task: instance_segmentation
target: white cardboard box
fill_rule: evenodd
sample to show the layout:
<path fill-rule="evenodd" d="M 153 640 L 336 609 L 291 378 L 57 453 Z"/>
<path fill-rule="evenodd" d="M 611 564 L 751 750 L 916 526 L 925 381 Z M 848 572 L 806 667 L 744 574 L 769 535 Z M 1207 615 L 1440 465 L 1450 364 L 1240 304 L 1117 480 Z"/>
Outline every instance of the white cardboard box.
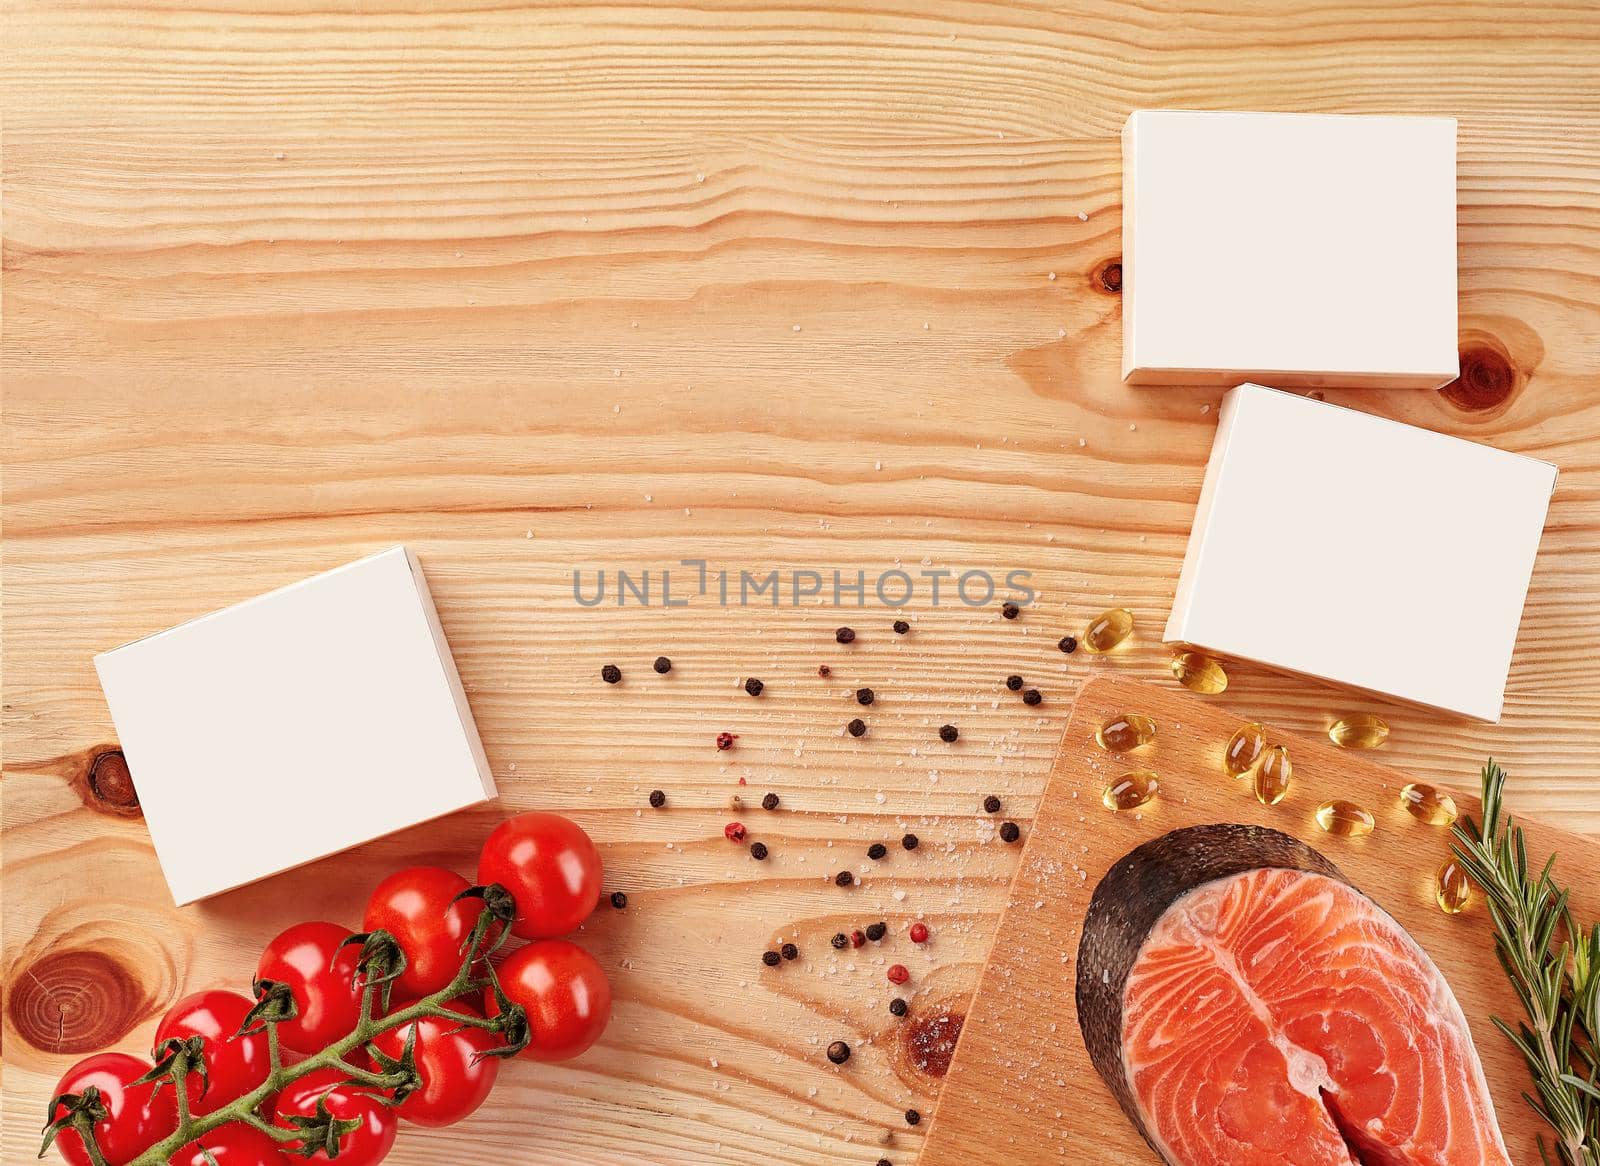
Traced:
<path fill-rule="evenodd" d="M 1246 383 L 1226 394 L 1165 639 L 1489 721 L 1498 720 L 1517 631 L 1557 469 L 1546 462 L 1284 392 Z"/>
<path fill-rule="evenodd" d="M 96 666 L 163 871 L 178 904 L 192 902 L 495 797 L 494 781 L 420 566 L 405 547 L 396 547 L 101 654 Z M 270 821 L 265 799 L 269 788 L 294 815 L 293 828 Z"/>
<path fill-rule="evenodd" d="M 1138 110 L 1123 129 L 1123 378 L 1134 384 L 1235 384 L 1255 378 L 1283 386 L 1439 387 L 1458 376 L 1456 228 L 1456 122 L 1448 118 Z"/>

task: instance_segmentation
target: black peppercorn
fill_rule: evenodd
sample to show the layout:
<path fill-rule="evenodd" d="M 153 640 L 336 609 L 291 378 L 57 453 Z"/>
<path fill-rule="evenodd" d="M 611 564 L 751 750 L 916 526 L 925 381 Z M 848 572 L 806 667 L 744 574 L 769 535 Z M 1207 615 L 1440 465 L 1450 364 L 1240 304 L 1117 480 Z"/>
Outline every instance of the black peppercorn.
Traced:
<path fill-rule="evenodd" d="M 1020 829 L 1015 822 L 1007 821 L 1000 826 L 999 835 L 1002 840 L 1007 843 L 1014 843 L 1020 838 Z"/>
<path fill-rule="evenodd" d="M 897 1017 L 902 1017 L 906 1015 L 908 1011 L 908 1002 L 902 998 L 893 998 L 889 1005 L 889 1010 L 891 1014 Z"/>
<path fill-rule="evenodd" d="M 653 808 L 660 808 L 664 806 L 666 801 L 666 796 L 662 790 L 657 789 L 651 791 L 648 796 L 649 805 Z"/>
<path fill-rule="evenodd" d="M 1008 689 L 1012 691 L 1018 691 L 1023 687 L 1024 681 L 1022 675 L 1012 674 L 1006 678 L 1005 684 Z"/>
<path fill-rule="evenodd" d="M 761 680 L 752 677 L 747 679 L 744 684 L 744 688 L 747 693 L 752 696 L 759 696 L 765 687 Z"/>
<path fill-rule="evenodd" d="M 827 678 L 831 676 L 831 667 L 825 663 L 818 666 L 818 676 L 821 678 Z"/>
<path fill-rule="evenodd" d="M 896 620 L 892 625 L 893 631 L 898 634 L 903 635 L 907 634 L 910 630 L 910 626 L 908 622 L 904 620 Z"/>
<path fill-rule="evenodd" d="M 886 934 L 887 930 L 887 926 L 886 922 L 880 921 L 868 925 L 865 929 L 865 933 L 867 938 L 875 942 L 882 940 Z"/>
<path fill-rule="evenodd" d="M 1078 645 L 1076 637 L 1067 634 L 1058 642 L 1058 646 L 1061 651 L 1069 654 L 1075 651 Z"/>
<path fill-rule="evenodd" d="M 620 670 L 615 664 L 607 664 L 602 667 L 601 672 L 602 679 L 609 684 L 615 684 L 621 681 L 622 675 Z"/>
<path fill-rule="evenodd" d="M 849 1060 L 851 1055 L 851 1049 L 845 1041 L 834 1041 L 827 1047 L 826 1054 L 829 1061 L 837 1066 Z"/>
<path fill-rule="evenodd" d="M 780 803 L 779 795 L 769 792 L 763 796 L 761 804 L 763 809 L 769 811 L 777 809 Z"/>
<path fill-rule="evenodd" d="M 942 741 L 946 743 L 953 743 L 959 738 L 959 731 L 956 726 L 949 724 L 945 724 L 939 730 L 939 736 Z"/>
<path fill-rule="evenodd" d="M 852 872 L 847 869 L 838 873 L 835 878 L 836 885 L 840 887 L 849 887 L 854 884 L 855 878 Z"/>
<path fill-rule="evenodd" d="M 907 833 L 902 837 L 902 845 L 904 849 L 910 851 L 916 849 L 919 844 L 919 840 L 915 834 Z"/>
<path fill-rule="evenodd" d="M 876 1164 L 876 1166 L 892 1166 L 892 1164 L 888 1158 L 880 1158 Z"/>
<path fill-rule="evenodd" d="M 864 706 L 869 706 L 873 704 L 876 696 L 871 688 L 862 688 L 857 690 L 856 694 L 856 699 L 858 703 Z"/>
<path fill-rule="evenodd" d="M 751 855 L 755 860 L 760 861 L 765 860 L 769 854 L 769 850 L 766 844 L 758 841 L 751 844 L 749 849 Z"/>
<path fill-rule="evenodd" d="M 1001 613 L 1004 618 L 1010 620 L 1015 620 L 1020 613 L 1020 609 L 1018 605 L 1014 603 L 1008 602 L 1001 607 Z"/>
<path fill-rule="evenodd" d="M 763 965 L 770 967 L 777 966 L 780 961 L 780 954 L 776 951 L 768 950 L 763 953 L 762 958 Z"/>
<path fill-rule="evenodd" d="M 921 1113 L 915 1109 L 908 1109 L 905 1113 L 905 1119 L 908 1124 L 914 1126 L 918 1125 L 921 1120 Z"/>
<path fill-rule="evenodd" d="M 994 795 L 987 795 L 983 801 L 983 808 L 986 813 L 997 813 L 1001 808 L 1001 802 L 1000 798 Z"/>
<path fill-rule="evenodd" d="M 840 932 L 835 934 L 830 941 L 831 945 L 836 949 L 842 949 L 849 946 L 849 937 L 844 933 Z"/>
<path fill-rule="evenodd" d="M 1038 689 L 1030 688 L 1023 695 L 1023 702 L 1029 706 L 1036 706 L 1040 704 L 1043 698 Z"/>
<path fill-rule="evenodd" d="M 672 668 L 672 664 L 669 658 L 662 656 L 658 656 L 653 663 L 653 668 L 656 673 L 661 674 L 666 674 L 670 672 Z"/>
<path fill-rule="evenodd" d="M 867 727 L 864 721 L 860 717 L 852 720 L 846 726 L 847 730 L 851 736 L 859 738 L 866 733 Z"/>
<path fill-rule="evenodd" d="M 798 958 L 799 951 L 797 946 L 794 943 L 790 942 L 782 945 L 780 949 L 780 953 L 783 959 L 792 961 Z"/>
<path fill-rule="evenodd" d="M 628 900 L 626 894 L 620 891 L 615 891 L 610 896 L 610 901 L 613 908 L 620 910 L 626 908 Z"/>
<path fill-rule="evenodd" d="M 867 857 L 872 860 L 878 860 L 883 858 L 887 852 L 887 847 L 880 843 L 874 843 L 867 849 Z"/>
<path fill-rule="evenodd" d="M 838 628 L 835 634 L 836 642 L 840 644 L 849 644 L 855 641 L 856 635 L 853 629 L 846 626 Z"/>

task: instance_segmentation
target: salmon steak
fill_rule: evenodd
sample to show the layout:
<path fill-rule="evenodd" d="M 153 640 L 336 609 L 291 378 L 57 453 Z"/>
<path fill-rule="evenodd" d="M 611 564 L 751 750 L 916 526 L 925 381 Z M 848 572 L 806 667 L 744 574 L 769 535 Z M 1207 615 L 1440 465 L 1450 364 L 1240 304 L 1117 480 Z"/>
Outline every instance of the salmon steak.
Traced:
<path fill-rule="evenodd" d="M 1077 970 L 1078 1017 L 1093 1063 L 1132 1122 L 1163 1161 L 1178 1166 L 1510 1166 L 1478 1056 L 1462 1011 L 1442 973 L 1408 933 L 1316 851 L 1287 835 L 1257 827 L 1219 824 L 1176 831 L 1137 848 L 1115 865 L 1096 889 L 1085 923 Z"/>

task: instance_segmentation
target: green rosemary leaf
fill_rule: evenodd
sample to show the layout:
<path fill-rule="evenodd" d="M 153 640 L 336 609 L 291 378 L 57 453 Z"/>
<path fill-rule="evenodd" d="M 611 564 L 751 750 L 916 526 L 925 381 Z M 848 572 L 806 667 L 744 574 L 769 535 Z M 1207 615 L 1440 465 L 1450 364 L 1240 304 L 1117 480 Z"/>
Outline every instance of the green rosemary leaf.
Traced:
<path fill-rule="evenodd" d="M 1495 954 L 1526 1016 L 1515 1027 L 1498 1017 L 1490 1018 L 1525 1060 L 1534 1088 L 1522 1098 L 1554 1133 L 1554 1159 L 1541 1136 L 1539 1153 L 1547 1166 L 1600 1166 L 1600 1066 L 1595 1038 L 1600 1028 L 1600 925 L 1585 931 L 1573 918 L 1567 890 L 1556 882 L 1556 855 L 1549 855 L 1537 875 L 1531 878 L 1525 833 L 1503 809 L 1505 772 L 1491 759 L 1482 770 L 1482 828 L 1469 816 L 1455 824 L 1452 849 L 1467 874 L 1483 891 L 1495 938 Z"/>

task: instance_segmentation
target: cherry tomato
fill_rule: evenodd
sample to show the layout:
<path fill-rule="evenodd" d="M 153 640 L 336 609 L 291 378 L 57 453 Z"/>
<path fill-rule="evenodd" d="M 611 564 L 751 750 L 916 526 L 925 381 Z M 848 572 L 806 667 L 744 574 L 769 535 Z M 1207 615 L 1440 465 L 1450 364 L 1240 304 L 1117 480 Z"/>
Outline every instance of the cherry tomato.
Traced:
<path fill-rule="evenodd" d="M 359 1022 L 361 989 L 354 984 L 360 952 L 354 945 L 340 950 L 339 946 L 351 933 L 346 929 L 329 922 L 306 922 L 292 926 L 269 943 L 258 964 L 257 979 L 284 982 L 290 987 L 299 1010 L 298 1018 L 278 1024 L 282 1047 L 309 1055 L 350 1034 Z"/>
<path fill-rule="evenodd" d="M 463 946 L 483 909 L 482 900 L 473 899 L 451 902 L 469 886 L 466 879 L 452 871 L 437 867 L 410 867 L 392 874 L 376 888 L 366 908 L 363 931 L 386 930 L 397 939 L 406 957 L 408 966 L 395 983 L 397 994 L 415 999 L 440 991 L 449 985 L 461 967 Z"/>
<path fill-rule="evenodd" d="M 177 1114 L 173 1090 L 169 1087 L 155 1093 L 155 1084 L 132 1085 L 152 1068 L 152 1063 L 121 1053 L 103 1053 L 89 1057 L 71 1068 L 56 1086 L 55 1095 L 83 1093 L 90 1086 L 98 1089 L 100 1102 L 109 1113 L 92 1127 L 96 1143 L 109 1166 L 123 1166 L 177 1129 Z M 54 1143 L 69 1166 L 92 1166 L 89 1154 L 78 1132 L 68 1127 L 59 1133 Z M 51 1113 L 52 1120 L 65 1114 L 65 1107 L 56 1106 Z"/>
<path fill-rule="evenodd" d="M 478 874 L 479 884 L 499 883 L 516 898 L 517 914 L 511 929 L 516 936 L 526 939 L 552 938 L 570 933 L 592 912 L 598 900 L 602 881 L 601 859 L 593 843 L 577 824 L 557 814 L 533 812 L 506 819 L 487 839 L 481 852 Z"/>
<path fill-rule="evenodd" d="M 238 993 L 214 990 L 195 993 L 180 1000 L 167 1012 L 155 1035 L 157 1049 L 169 1039 L 203 1038 L 208 1078 L 208 1085 L 192 1072 L 188 1080 L 191 1110 L 196 1116 L 207 1114 L 247 1094 L 265 1082 L 270 1072 L 269 1046 L 265 1033 L 235 1036 L 253 1003 Z"/>
<path fill-rule="evenodd" d="M 218 1166 L 290 1166 L 290 1160 L 278 1150 L 278 1145 L 271 1137 L 252 1127 L 236 1122 L 222 1126 L 191 1143 L 169 1159 L 172 1166 L 212 1166 L 213 1161 Z"/>
<path fill-rule="evenodd" d="M 610 985 L 598 962 L 586 950 L 563 940 L 545 940 L 528 944 L 508 955 L 498 971 L 499 979 L 506 997 L 525 1008 L 534 1038 L 519 1056 L 541 1061 L 561 1061 L 576 1057 L 592 1046 L 603 1032 L 610 1017 L 612 1001 Z M 486 990 L 486 1006 L 491 1017 L 500 1013 L 492 988 Z"/>
<path fill-rule="evenodd" d="M 446 1126 L 461 1121 L 473 1113 L 490 1094 L 498 1074 L 500 1060 L 480 1055 L 502 1043 L 497 1035 L 479 1028 L 461 1028 L 459 1023 L 443 1017 L 430 1017 L 414 1024 L 393 1028 L 379 1035 L 373 1042 L 385 1054 L 398 1060 L 410 1029 L 418 1029 L 413 1054 L 423 1086 L 405 1099 L 398 1108 L 399 1117 L 421 1126 Z M 469 1002 L 458 1000 L 445 1005 L 448 1009 L 464 1016 L 481 1017 L 482 1013 Z"/>
<path fill-rule="evenodd" d="M 336 1161 L 342 1166 L 375 1166 L 387 1156 L 395 1141 L 397 1124 L 393 1110 L 370 1091 L 346 1081 L 338 1069 L 323 1069 L 311 1073 L 285 1088 L 280 1095 L 277 1107 L 277 1125 L 292 1129 L 291 1123 L 282 1119 L 287 1115 L 314 1116 L 320 1099 L 326 1097 L 328 1111 L 338 1119 L 359 1119 L 363 1124 L 340 1140 Z M 284 1153 L 295 1161 L 327 1162 L 331 1160 L 321 1148 L 307 1158 L 299 1155 L 300 1141 L 283 1142 Z"/>

